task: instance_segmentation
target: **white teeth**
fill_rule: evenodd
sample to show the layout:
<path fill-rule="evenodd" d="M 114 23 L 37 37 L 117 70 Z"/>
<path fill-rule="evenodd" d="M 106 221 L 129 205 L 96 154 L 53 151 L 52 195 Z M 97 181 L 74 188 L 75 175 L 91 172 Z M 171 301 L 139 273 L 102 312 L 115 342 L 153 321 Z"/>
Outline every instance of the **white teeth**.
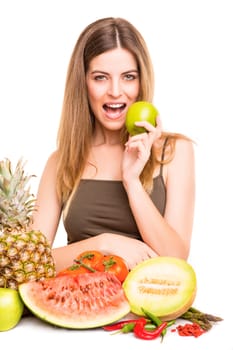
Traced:
<path fill-rule="evenodd" d="M 124 105 L 122 104 L 108 104 L 107 106 L 111 108 L 120 108 Z"/>

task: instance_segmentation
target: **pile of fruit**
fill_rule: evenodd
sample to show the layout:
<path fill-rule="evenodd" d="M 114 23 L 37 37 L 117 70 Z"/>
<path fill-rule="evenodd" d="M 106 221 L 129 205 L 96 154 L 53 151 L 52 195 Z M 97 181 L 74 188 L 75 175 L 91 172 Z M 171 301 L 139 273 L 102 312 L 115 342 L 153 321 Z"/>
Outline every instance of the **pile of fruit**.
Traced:
<path fill-rule="evenodd" d="M 24 166 L 26 164 L 19 160 L 14 171 L 11 163 L 9 159 L 5 159 L 0 162 L 0 331 L 11 329 L 19 322 L 24 310 L 23 303 L 18 293 L 18 288 L 19 284 L 34 280 L 37 281 L 55 276 L 55 265 L 53 260 L 49 243 L 43 233 L 29 229 L 31 223 L 34 207 L 35 199 L 30 192 L 29 181 L 32 176 L 25 175 Z"/>
<path fill-rule="evenodd" d="M 105 255 L 98 251 L 90 250 L 92 251 L 86 251 L 77 256 L 74 260 L 72 265 L 61 271 L 56 276 L 69 275 L 74 275 L 86 273 L 97 272 L 97 271 L 102 272 L 109 272 L 114 274 L 118 278 L 120 282 L 124 281 L 129 271 L 127 265 L 121 257 L 114 255 Z"/>
<path fill-rule="evenodd" d="M 120 327 L 121 332 L 126 332 L 126 325 L 128 331 L 134 331 L 135 335 L 144 339 L 153 339 L 158 336 L 164 335 L 168 326 L 174 323 L 177 318 L 182 318 L 200 325 L 205 332 L 210 329 L 213 323 L 221 320 L 220 318 L 197 311 L 192 306 L 196 296 L 197 284 L 195 272 L 192 266 L 184 260 L 172 257 L 158 257 L 149 259 L 139 264 L 130 271 L 122 258 L 115 255 L 104 255 L 99 251 L 86 251 L 76 257 L 67 268 L 56 274 L 50 246 L 43 232 L 30 230 L 35 200 L 28 186 L 28 182 L 31 176 L 26 176 L 24 172 L 24 165 L 21 160 L 17 164 L 14 172 L 10 160 L 6 159 L 0 162 L 0 331 L 10 330 L 18 324 L 25 310 L 29 310 L 37 317 L 56 326 L 75 329 L 87 329 L 101 327 Z M 130 320 L 116 324 L 116 323 L 131 313 L 135 316 L 134 321 Z"/>
<path fill-rule="evenodd" d="M 110 255 L 106 256 L 97 251 L 87 251 L 77 257 L 71 266 L 58 273 L 56 277 L 47 279 L 39 282 L 35 281 L 24 283 L 19 286 L 19 293 L 26 306 L 39 317 L 59 326 L 77 329 L 99 327 L 113 322 L 127 315 L 130 311 L 136 315 L 144 315 L 143 307 L 164 320 L 171 320 L 178 317 L 186 311 L 192 305 L 196 292 L 196 278 L 193 268 L 186 262 L 177 258 L 161 257 L 153 258 L 139 264 L 129 272 L 122 258 Z"/>

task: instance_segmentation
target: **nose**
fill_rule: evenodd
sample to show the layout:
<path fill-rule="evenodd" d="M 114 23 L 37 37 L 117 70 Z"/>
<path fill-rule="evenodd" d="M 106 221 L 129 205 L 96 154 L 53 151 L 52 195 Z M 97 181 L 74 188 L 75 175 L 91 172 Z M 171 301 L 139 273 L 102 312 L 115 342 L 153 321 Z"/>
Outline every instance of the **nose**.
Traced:
<path fill-rule="evenodd" d="M 122 93 L 122 89 L 121 82 L 116 78 L 117 79 L 112 79 L 109 84 L 109 88 L 108 91 L 109 95 L 116 97 L 120 96 Z"/>

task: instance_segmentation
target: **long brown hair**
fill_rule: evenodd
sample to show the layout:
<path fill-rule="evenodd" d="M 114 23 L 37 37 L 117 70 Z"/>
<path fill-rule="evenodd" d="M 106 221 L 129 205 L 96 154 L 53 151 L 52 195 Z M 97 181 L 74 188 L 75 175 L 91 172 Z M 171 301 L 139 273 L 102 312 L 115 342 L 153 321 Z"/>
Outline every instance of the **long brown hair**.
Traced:
<path fill-rule="evenodd" d="M 134 55 L 138 66 L 140 82 L 140 87 L 138 99 L 152 102 L 154 91 L 154 74 L 151 60 L 146 43 L 137 29 L 125 19 L 108 17 L 96 21 L 87 26 L 80 35 L 75 46 L 69 63 L 66 80 L 61 118 L 58 132 L 57 141 L 58 168 L 57 169 L 57 188 L 58 194 L 63 203 L 68 199 L 73 189 L 79 182 L 82 175 L 91 146 L 91 142 L 93 131 L 95 126 L 94 117 L 89 107 L 86 84 L 86 74 L 91 60 L 95 57 L 109 50 L 119 47 L 126 49 Z M 152 175 L 155 167 L 159 160 L 153 150 L 150 158 L 141 175 L 141 180 L 145 188 L 150 190 L 152 182 Z M 125 142 L 128 136 L 125 129 L 122 132 L 122 142 Z"/>

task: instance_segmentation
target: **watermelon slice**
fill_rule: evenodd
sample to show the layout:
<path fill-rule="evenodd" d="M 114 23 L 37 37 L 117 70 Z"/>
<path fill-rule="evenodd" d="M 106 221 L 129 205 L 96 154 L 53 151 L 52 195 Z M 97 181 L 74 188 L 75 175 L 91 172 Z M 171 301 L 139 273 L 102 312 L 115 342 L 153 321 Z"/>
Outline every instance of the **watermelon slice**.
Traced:
<path fill-rule="evenodd" d="M 144 315 L 142 308 L 152 313 L 163 320 L 171 320 L 177 318 L 189 309 L 188 308 L 193 304 L 196 295 L 197 285 L 196 275 L 192 266 L 188 263 L 185 260 L 173 257 L 156 257 L 147 260 L 139 264 L 133 269 L 129 273 L 123 283 L 123 288 L 130 305 L 132 312 L 138 315 Z"/>
<path fill-rule="evenodd" d="M 69 275 L 51 278 L 40 281 L 31 281 L 24 283 L 19 286 L 19 292 L 22 299 L 27 308 L 35 315 L 41 319 L 51 324 L 65 328 L 80 329 L 85 329 L 99 327 L 116 321 L 127 315 L 130 311 L 130 306 L 127 300 L 120 282 L 116 276 L 107 272 L 97 272 L 80 274 L 75 276 Z"/>

